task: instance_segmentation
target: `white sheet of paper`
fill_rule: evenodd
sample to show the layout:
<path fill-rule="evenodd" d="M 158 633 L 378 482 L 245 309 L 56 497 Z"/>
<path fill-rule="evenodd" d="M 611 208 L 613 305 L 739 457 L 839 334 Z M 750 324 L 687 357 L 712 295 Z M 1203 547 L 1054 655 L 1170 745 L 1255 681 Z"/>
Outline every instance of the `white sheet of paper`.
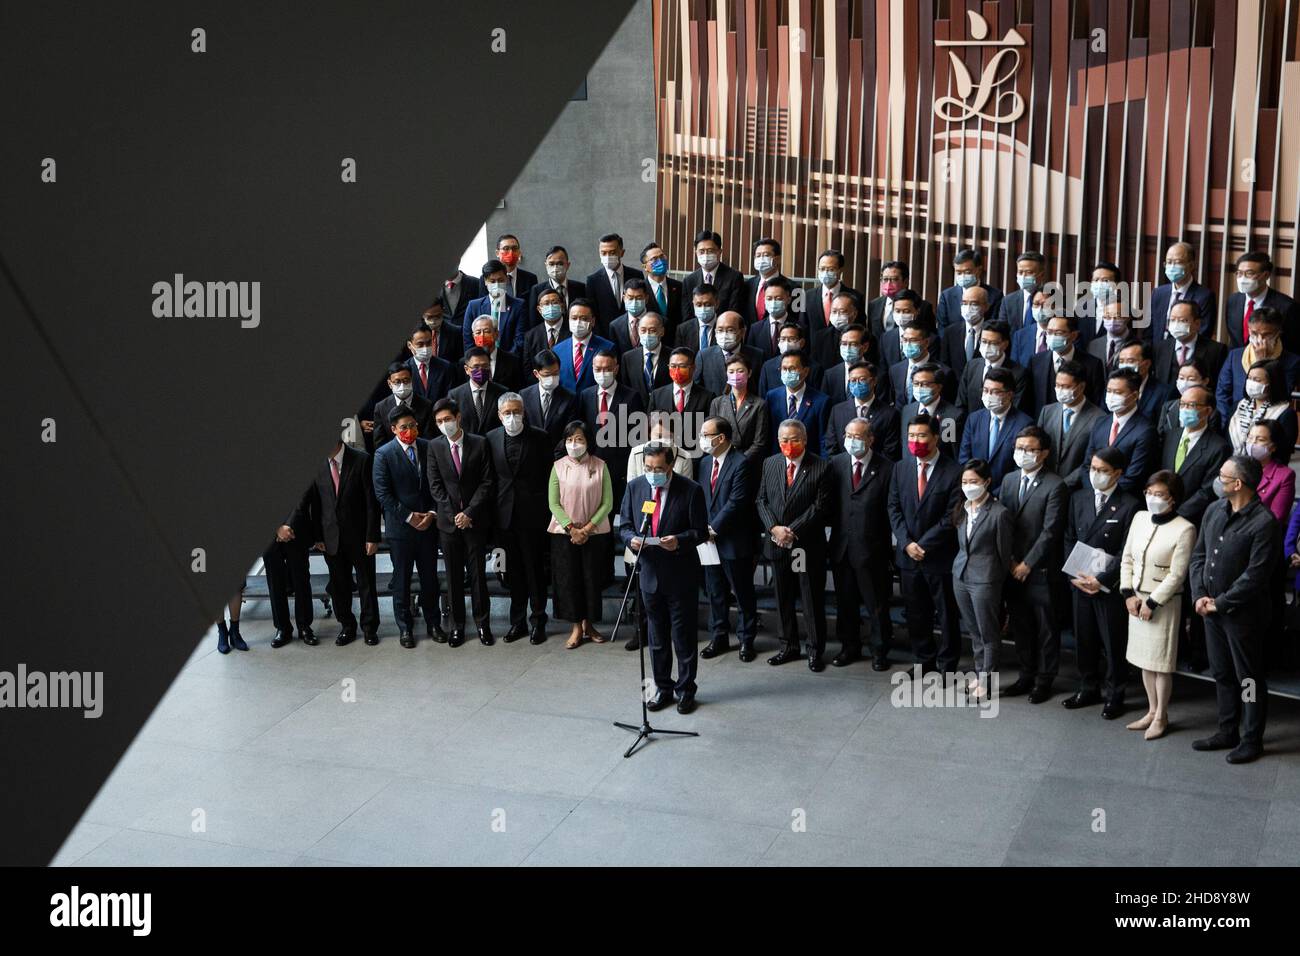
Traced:
<path fill-rule="evenodd" d="M 1109 569 L 1118 559 L 1108 554 L 1104 551 L 1081 542 L 1077 542 L 1062 566 L 1062 572 L 1072 578 L 1083 574 L 1095 577 Z M 1109 593 L 1109 589 L 1103 587 L 1103 590 Z"/>
<path fill-rule="evenodd" d="M 697 545 L 697 552 L 702 566 L 713 566 L 720 565 L 720 557 L 716 543 L 710 542 L 705 542 Z"/>

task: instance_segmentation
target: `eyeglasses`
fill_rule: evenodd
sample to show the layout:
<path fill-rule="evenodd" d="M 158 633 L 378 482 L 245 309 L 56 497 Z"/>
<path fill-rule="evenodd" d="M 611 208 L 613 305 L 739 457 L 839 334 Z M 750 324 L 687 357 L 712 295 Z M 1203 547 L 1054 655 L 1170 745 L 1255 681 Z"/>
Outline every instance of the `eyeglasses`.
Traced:
<path fill-rule="evenodd" d="M 1204 403 L 1184 401 L 1179 403 L 1179 410 L 1196 410 L 1207 405 L 1209 403 Z"/>
<path fill-rule="evenodd" d="M 1238 270 L 1236 274 L 1238 277 L 1242 278 L 1255 279 L 1266 273 L 1253 270 L 1249 271 Z"/>

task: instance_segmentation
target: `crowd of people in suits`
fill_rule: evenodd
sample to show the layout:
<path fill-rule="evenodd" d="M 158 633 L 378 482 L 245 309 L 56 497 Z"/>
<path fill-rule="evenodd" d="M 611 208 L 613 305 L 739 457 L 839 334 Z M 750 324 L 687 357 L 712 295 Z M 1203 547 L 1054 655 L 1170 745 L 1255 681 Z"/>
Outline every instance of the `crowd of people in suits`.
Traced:
<path fill-rule="evenodd" d="M 308 550 L 324 552 L 339 643 L 377 643 L 380 624 L 374 558 L 382 541 L 391 555 L 393 611 L 402 647 L 416 646 L 416 607 L 429 637 L 454 647 L 466 641 L 466 590 L 478 641 L 493 644 L 487 580 L 501 570 L 510 601 L 507 640 L 546 641 L 549 613 L 571 625 L 566 647 L 606 642 L 604 596 L 619 561 L 638 578 L 629 650 L 648 645 L 656 684 L 650 708 L 694 709 L 699 661 L 732 652 L 753 662 L 760 631 L 755 566 L 768 564 L 777 608 L 775 666 L 801 660 L 818 673 L 827 657 L 826 592 L 835 595 L 836 668 L 864 659 L 888 671 L 896 639 L 889 606 L 897 579 L 916 679 L 959 672 L 965 633 L 975 658 L 966 693 L 1048 701 L 1068 679 L 1067 709 L 1099 707 L 1106 720 L 1125 713 L 1127 687 L 1140 671 L 1147 707 L 1128 727 L 1153 740 L 1168 732 L 1172 676 L 1182 661 L 1214 675 L 1220 726 L 1193 745 L 1244 763 L 1261 755 L 1267 705 L 1267 668 L 1285 612 L 1286 568 L 1299 569 L 1300 508 L 1294 512 L 1297 417 L 1290 400 L 1300 369 L 1300 309 L 1273 286 L 1269 256 L 1253 251 L 1238 257 L 1220 342 L 1215 292 L 1196 281 L 1195 249 L 1180 241 L 1166 250 L 1163 280 L 1144 298 L 1115 263 L 1098 262 L 1082 295 L 1067 300 L 1037 251 L 1016 257 L 1016 288 L 1006 293 L 985 282 L 981 251 L 963 248 L 952 260 L 954 282 L 931 304 L 911 288 L 907 262 L 884 262 L 871 298 L 845 284 L 845 256 L 826 249 L 809 288 L 783 275 L 779 241 L 757 239 L 748 276 L 722 261 L 722 239 L 707 229 L 695 235 L 696 268 L 679 281 L 659 243 L 646 243 L 634 268 L 617 233 L 600 237 L 598 270 L 577 282 L 563 246 L 547 249 L 543 278 L 523 269 L 519 239 L 504 234 L 478 277 L 457 270 L 438 291 L 359 413 L 360 442 L 338 442 L 264 555 L 276 634 L 271 646 L 315 642 Z M 1061 675 L 1061 631 L 1075 635 L 1075 673 Z M 1018 678 L 1002 685 L 1003 635 L 1013 640 Z M 699 594 L 707 596 L 709 641 L 696 654 Z M 218 649 L 248 645 L 222 621 Z"/>

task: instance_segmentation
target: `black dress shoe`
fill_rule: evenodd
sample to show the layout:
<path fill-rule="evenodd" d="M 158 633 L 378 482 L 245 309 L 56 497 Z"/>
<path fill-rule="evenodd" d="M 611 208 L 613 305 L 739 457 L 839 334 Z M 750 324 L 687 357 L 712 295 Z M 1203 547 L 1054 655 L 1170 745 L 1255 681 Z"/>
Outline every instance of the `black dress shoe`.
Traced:
<path fill-rule="evenodd" d="M 350 632 L 345 630 L 340 632 L 337 636 L 335 642 L 336 646 L 346 646 L 354 641 L 355 641 L 357 635 L 354 631 Z"/>
<path fill-rule="evenodd" d="M 1103 719 L 1112 720 L 1121 716 L 1125 711 L 1124 699 L 1115 697 L 1108 700 L 1102 710 L 1101 715 Z"/>
<path fill-rule="evenodd" d="M 538 624 L 533 626 L 530 632 L 529 637 L 530 644 L 537 645 L 543 643 L 548 639 L 544 625 Z"/>
<path fill-rule="evenodd" d="M 1005 697 L 1012 697 L 1019 696 L 1031 693 L 1034 687 L 1033 681 L 1025 678 L 1019 678 L 1016 681 L 1000 690 L 1000 696 Z"/>
<path fill-rule="evenodd" d="M 638 635 L 634 633 L 632 637 L 627 640 L 624 646 L 625 651 L 636 651 L 640 649 L 641 645 Z"/>
<path fill-rule="evenodd" d="M 700 656 L 705 659 L 712 659 L 725 653 L 730 650 L 730 645 L 729 640 L 725 639 L 722 640 L 714 639 L 701 650 Z"/>
<path fill-rule="evenodd" d="M 817 673 L 824 671 L 825 665 L 820 654 L 815 652 L 808 655 L 808 664 L 810 671 Z"/>
<path fill-rule="evenodd" d="M 837 667 L 842 667 L 847 666 L 861 659 L 861 653 L 855 650 L 841 650 L 831 661 L 832 666 Z"/>
<path fill-rule="evenodd" d="M 231 648 L 241 651 L 248 651 L 249 647 L 240 634 L 238 621 L 231 621 L 229 628 L 229 643 Z"/>
<path fill-rule="evenodd" d="M 227 626 L 224 620 L 217 624 L 218 632 L 218 639 L 217 648 L 219 653 L 226 654 L 230 653 L 229 632 Z"/>
<path fill-rule="evenodd" d="M 437 643 L 447 643 L 448 639 L 445 631 L 439 623 L 431 622 L 426 622 L 426 634 Z"/>
<path fill-rule="evenodd" d="M 492 646 L 495 642 L 489 627 L 485 626 L 479 626 L 477 630 L 480 643 L 485 646 Z"/>
<path fill-rule="evenodd" d="M 648 711 L 657 711 L 662 710 L 672 705 L 674 701 L 674 696 L 671 691 L 663 690 L 659 690 L 646 704 Z"/>
<path fill-rule="evenodd" d="M 1225 756 L 1226 761 L 1231 764 L 1238 764 L 1252 762 L 1262 756 L 1262 746 L 1251 742 L 1242 741 Z"/>
<path fill-rule="evenodd" d="M 678 701 L 676 709 L 679 714 L 688 714 L 694 711 L 696 707 L 695 695 L 692 693 L 685 693 Z"/>
<path fill-rule="evenodd" d="M 775 655 L 767 659 L 767 663 L 774 666 L 781 665 L 789 662 L 803 659 L 803 654 L 797 649 L 786 647 L 782 647 L 782 649 Z"/>
<path fill-rule="evenodd" d="M 1064 700 L 1062 703 L 1064 707 L 1071 710 L 1094 705 L 1100 703 L 1102 699 L 1100 693 L 1093 691 L 1079 691 Z"/>
<path fill-rule="evenodd" d="M 525 636 L 527 630 L 523 624 L 512 624 L 502 638 L 503 643 L 509 644 Z"/>
<path fill-rule="evenodd" d="M 408 631 L 401 631 L 399 637 L 399 641 L 402 647 L 407 648 L 414 648 L 416 643 L 412 633 Z"/>
<path fill-rule="evenodd" d="M 449 646 L 453 648 L 461 646 L 464 642 L 465 638 L 463 629 L 459 627 L 453 627 L 447 642 Z"/>
<path fill-rule="evenodd" d="M 376 632 L 366 632 L 363 637 L 365 645 L 374 646 L 380 642 Z"/>
<path fill-rule="evenodd" d="M 1233 750 L 1239 745 L 1239 736 L 1235 734 L 1227 734 L 1220 732 L 1206 738 L 1198 739 L 1193 741 L 1192 745 L 1194 750 L 1201 751 Z"/>
<path fill-rule="evenodd" d="M 1031 704 L 1038 704 L 1049 700 L 1055 694 L 1051 684 L 1036 684 L 1030 691 L 1027 698 Z"/>
<path fill-rule="evenodd" d="M 318 646 L 319 640 L 314 634 L 311 628 L 307 628 L 299 631 L 299 637 L 303 642 L 309 646 Z"/>
<path fill-rule="evenodd" d="M 271 644 L 271 648 L 280 648 L 290 643 L 293 639 L 293 631 L 277 630 Z"/>
<path fill-rule="evenodd" d="M 886 656 L 877 656 L 873 658 L 871 666 L 872 670 L 876 672 L 883 672 L 889 670 L 891 666 Z"/>
<path fill-rule="evenodd" d="M 753 662 L 756 658 L 756 653 L 751 643 L 741 643 L 739 653 L 739 660 L 746 663 Z"/>

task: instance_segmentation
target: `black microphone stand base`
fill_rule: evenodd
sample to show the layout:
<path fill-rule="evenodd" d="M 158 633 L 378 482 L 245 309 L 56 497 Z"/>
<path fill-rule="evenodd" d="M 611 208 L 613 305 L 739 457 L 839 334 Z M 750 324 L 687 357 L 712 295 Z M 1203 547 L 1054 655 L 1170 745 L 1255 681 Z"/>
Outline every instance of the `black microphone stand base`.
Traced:
<path fill-rule="evenodd" d="M 641 698 L 642 720 L 640 726 L 622 722 L 614 722 L 614 726 L 638 734 L 637 738 L 623 755 L 625 759 L 630 758 L 651 735 L 658 734 L 689 737 L 699 737 L 698 732 L 659 729 L 651 726 L 648 720 L 647 702 L 645 698 L 645 659 L 648 633 L 645 640 L 639 640 L 639 651 L 642 693 Z M 627 584 L 611 635 L 611 642 L 615 641 L 624 616 L 630 596 L 640 569 L 639 553 L 636 560 L 632 563 Z M 644 537 L 650 520 L 650 515 L 646 513 L 637 536 Z"/>

